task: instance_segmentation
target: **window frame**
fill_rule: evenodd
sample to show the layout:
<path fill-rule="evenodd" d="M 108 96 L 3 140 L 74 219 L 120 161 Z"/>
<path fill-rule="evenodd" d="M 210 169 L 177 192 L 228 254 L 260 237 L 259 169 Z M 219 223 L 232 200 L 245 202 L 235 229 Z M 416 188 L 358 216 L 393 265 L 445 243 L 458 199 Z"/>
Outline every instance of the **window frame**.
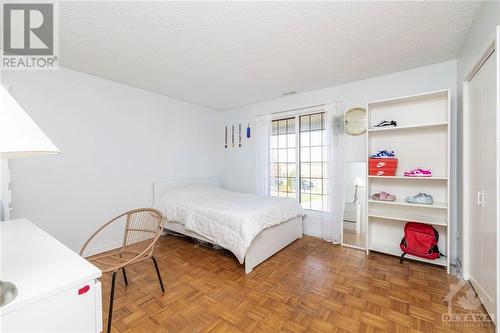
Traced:
<path fill-rule="evenodd" d="M 271 123 L 275 121 L 294 119 L 295 123 L 295 160 L 296 170 L 294 191 L 297 199 L 302 206 L 302 194 L 300 185 L 301 173 L 301 142 L 300 119 L 301 116 L 305 116 L 317 114 L 323 114 L 323 128 L 322 133 L 326 132 L 327 120 L 327 111 L 323 108 L 312 108 L 308 110 L 302 110 L 299 112 L 280 113 L 271 119 Z M 274 163 L 272 157 L 272 149 L 270 144 L 269 149 L 269 171 L 270 169 L 269 181 L 273 178 L 277 178 L 272 175 L 272 164 Z M 327 189 L 327 193 L 325 194 L 324 184 L 325 178 L 328 185 L 331 180 L 325 177 L 322 169 L 322 192 L 321 197 L 327 197 L 331 194 L 328 193 L 329 188 Z M 322 210 L 305 209 L 310 215 L 318 215 L 327 212 L 327 208 L 322 206 Z M 322 152 L 322 163 L 327 163 L 327 169 L 329 169 L 328 159 L 325 160 Z M 271 195 L 271 187 L 269 187 L 269 195 Z M 272 130 L 271 132 L 271 138 L 273 135 Z M 328 148 L 328 144 L 324 145 Z M 287 145 L 286 149 L 290 149 Z M 308 179 L 306 176 L 304 179 Z"/>

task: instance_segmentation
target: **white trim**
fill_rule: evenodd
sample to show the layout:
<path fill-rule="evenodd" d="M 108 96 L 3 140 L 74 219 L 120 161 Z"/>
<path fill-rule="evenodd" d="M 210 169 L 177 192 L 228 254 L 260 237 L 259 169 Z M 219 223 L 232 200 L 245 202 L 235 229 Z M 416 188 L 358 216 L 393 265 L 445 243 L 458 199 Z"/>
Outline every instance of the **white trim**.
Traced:
<path fill-rule="evenodd" d="M 423 97 L 426 98 L 432 95 L 448 94 L 449 97 L 450 95 L 450 89 L 441 89 L 439 90 L 438 90 L 427 92 L 410 95 L 403 96 L 401 97 L 397 97 L 386 99 L 377 100 L 368 102 L 366 106 L 366 110 L 368 110 L 369 106 L 372 106 L 378 104 L 388 104 L 398 102 L 401 100 L 406 100 L 415 98 L 416 99 Z M 447 120 L 450 121 L 450 119 Z"/>
<path fill-rule="evenodd" d="M 323 105 L 319 105 L 303 108 L 285 111 L 282 111 L 269 114 L 272 116 L 272 120 L 278 120 L 290 118 L 305 115 L 323 112 L 325 112 L 325 106 L 327 105 L 321 104 Z"/>
<path fill-rule="evenodd" d="M 342 243 L 340 245 L 345 247 L 359 250 L 364 251 L 366 250 L 366 247 L 362 247 L 354 245 L 349 244 L 347 243 L 343 243 L 343 240 Z M 341 236 L 342 239 L 344 237 L 342 236 Z M 343 231 L 342 234 L 343 235 Z"/>
<path fill-rule="evenodd" d="M 497 76 L 496 75 L 497 91 L 496 97 L 497 99 L 497 122 L 496 127 L 497 141 L 496 145 L 497 147 L 496 152 L 497 150 L 497 167 L 496 171 L 497 175 L 496 179 L 497 199 L 497 207 L 496 211 L 497 221 L 496 225 L 497 227 L 497 252 L 496 254 L 497 262 L 496 266 L 497 270 L 496 282 L 497 280 L 496 291 L 496 308 L 495 321 L 497 332 L 500 330 L 498 326 L 498 319 L 500 312 L 499 308 L 500 300 L 500 254 L 500 152 L 500 84 L 500 54 L 497 49 L 496 56 Z M 500 40 L 500 26 L 496 26 L 496 50 Z"/>
<path fill-rule="evenodd" d="M 123 245 L 123 240 L 122 240 L 104 245 L 99 246 L 91 247 L 85 250 L 84 256 L 85 258 L 98 254 L 113 250 L 119 248 Z"/>

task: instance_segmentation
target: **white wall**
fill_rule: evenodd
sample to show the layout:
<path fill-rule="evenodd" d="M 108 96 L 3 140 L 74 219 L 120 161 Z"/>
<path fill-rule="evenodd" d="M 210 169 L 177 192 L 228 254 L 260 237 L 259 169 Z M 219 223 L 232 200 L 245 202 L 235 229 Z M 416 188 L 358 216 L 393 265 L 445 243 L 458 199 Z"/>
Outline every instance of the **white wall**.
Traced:
<path fill-rule="evenodd" d="M 463 83 L 466 77 L 487 49 L 495 39 L 496 26 L 500 24 L 500 2 L 494 1 L 486 2 L 482 5 L 470 30 L 459 52 L 457 70 L 457 99 L 458 127 L 461 129 L 463 122 L 462 112 L 463 108 L 462 103 L 463 87 Z M 458 188 L 458 192 L 462 194 L 462 184 L 461 179 L 463 170 L 459 167 L 458 173 L 459 177 Z M 459 162 L 462 158 L 461 151 L 463 144 L 461 135 L 458 136 L 459 154 Z M 461 211 L 459 211 L 458 230 L 462 230 L 462 220 Z M 462 250 L 460 245 L 458 252 L 458 257 L 462 262 Z M 461 207 L 461 198 L 459 198 L 459 204 Z"/>
<path fill-rule="evenodd" d="M 217 175 L 215 154 L 218 113 L 205 108 L 70 70 L 61 68 L 57 71 L 28 71 L 3 73 L 3 84 L 13 87 L 11 92 L 34 120 L 62 152 L 59 156 L 42 157 L 11 160 L 11 171 L 14 209 L 11 218 L 27 217 L 58 239 L 73 249 L 78 250 L 89 235 L 105 222 L 116 215 L 131 208 L 152 206 L 152 181 L 202 177 L 213 177 Z M 117 243 L 120 236 L 117 232 L 99 240 L 96 248 L 103 248 Z"/>
<path fill-rule="evenodd" d="M 341 85 L 272 100 L 223 112 L 219 128 L 219 149 L 222 155 L 220 170 L 221 183 L 230 190 L 249 192 L 255 192 L 255 141 L 244 139 L 244 146 L 240 149 L 224 149 L 223 142 L 224 126 L 239 123 L 246 124 L 252 121 L 256 115 L 265 114 L 286 110 L 305 107 L 337 101 L 342 101 L 346 110 L 355 106 L 365 107 L 368 101 L 397 97 L 441 89 L 451 89 L 452 105 L 452 123 L 454 130 L 452 134 L 452 143 L 456 142 L 456 60 L 440 63 Z M 347 152 L 346 161 L 365 161 L 365 136 L 348 136 L 346 140 Z M 456 179 L 456 145 L 452 144 L 452 178 Z M 306 224 L 307 232 L 318 235 L 321 228 Z M 456 206 L 452 211 L 451 232 L 455 234 Z M 456 252 L 456 244 L 453 236 L 451 253 L 453 257 Z M 452 188 L 452 200 L 456 201 L 456 190 Z"/>

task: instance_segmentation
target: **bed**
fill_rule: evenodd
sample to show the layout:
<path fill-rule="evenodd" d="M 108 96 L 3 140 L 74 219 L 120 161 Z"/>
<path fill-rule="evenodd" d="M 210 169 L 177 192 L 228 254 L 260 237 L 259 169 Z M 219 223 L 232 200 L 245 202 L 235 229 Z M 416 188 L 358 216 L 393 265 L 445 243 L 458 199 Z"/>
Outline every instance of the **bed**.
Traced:
<path fill-rule="evenodd" d="M 229 250 L 234 254 L 240 263 L 245 265 L 245 274 L 249 273 L 258 265 L 297 239 L 302 237 L 302 218 L 305 214 L 296 200 L 281 198 L 263 197 L 251 194 L 236 193 L 219 188 L 217 178 L 164 182 L 157 182 L 153 184 L 153 206 L 164 214 L 164 229 L 165 229 L 220 246 Z"/>

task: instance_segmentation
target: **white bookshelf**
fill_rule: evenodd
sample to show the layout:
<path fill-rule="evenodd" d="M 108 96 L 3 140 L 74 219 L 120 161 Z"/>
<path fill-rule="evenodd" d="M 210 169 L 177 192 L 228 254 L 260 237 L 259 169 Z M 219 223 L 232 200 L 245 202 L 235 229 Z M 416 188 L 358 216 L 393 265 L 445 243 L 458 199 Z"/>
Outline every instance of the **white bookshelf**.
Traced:
<path fill-rule="evenodd" d="M 448 89 L 421 94 L 367 103 L 367 116 L 368 126 L 366 147 L 367 155 L 380 150 L 394 150 L 398 161 L 396 176 L 370 176 L 367 171 L 366 187 L 367 201 L 366 218 L 368 222 L 367 233 L 367 255 L 372 251 L 398 256 L 402 254 L 399 245 L 404 234 L 404 226 L 407 221 L 431 224 L 439 233 L 438 247 L 445 256 L 435 260 L 430 260 L 407 255 L 406 258 L 446 267 L 449 273 L 450 262 L 449 258 L 450 238 L 449 222 L 450 214 L 450 184 L 449 180 L 450 170 L 450 94 Z M 423 192 L 433 195 L 433 205 L 407 203 L 404 198 Z M 432 170 L 433 177 L 404 177 L 404 171 L 416 168 L 427 168 Z M 371 195 L 383 191 L 396 195 L 396 200 L 392 202 L 384 202 L 372 200 Z M 379 128 L 373 126 L 383 120 L 396 120 L 399 126 Z"/>

